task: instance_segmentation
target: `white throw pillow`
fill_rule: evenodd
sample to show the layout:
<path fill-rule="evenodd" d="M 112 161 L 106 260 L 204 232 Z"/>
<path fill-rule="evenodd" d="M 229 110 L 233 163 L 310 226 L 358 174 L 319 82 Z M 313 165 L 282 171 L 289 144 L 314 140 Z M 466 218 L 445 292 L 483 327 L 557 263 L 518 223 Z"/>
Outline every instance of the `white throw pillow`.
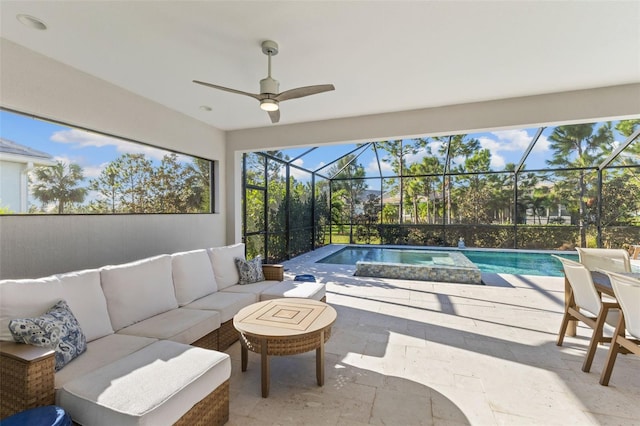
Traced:
<path fill-rule="evenodd" d="M 64 297 L 77 320 L 86 337 L 87 342 L 106 336 L 114 332 L 108 312 L 106 300 L 101 286 L 100 277 L 100 272 L 97 268 L 92 270 L 76 271 L 57 275 L 62 285 L 64 293 Z"/>
<path fill-rule="evenodd" d="M 235 263 L 234 258 L 238 258 L 245 259 L 245 247 L 244 243 L 238 243 L 233 245 L 208 249 L 215 276 L 219 291 L 220 290 L 239 283 L 239 274 Z"/>
<path fill-rule="evenodd" d="M 11 319 L 20 318 L 36 317 L 43 314 L 50 308 L 59 301 L 64 299 L 63 288 L 59 279 L 55 276 L 51 276 L 37 279 L 5 280 L 0 280 L 0 340 L 7 341 L 14 341 L 8 326 Z"/>
<path fill-rule="evenodd" d="M 171 268 L 171 255 L 162 255 L 120 265 L 101 267 L 101 283 L 105 296 L 112 326 L 115 331 L 158 314 L 177 308 L 178 306 L 174 291 Z"/>
<path fill-rule="evenodd" d="M 186 252 L 174 253 L 172 256 L 172 272 L 176 298 L 180 307 L 186 305 L 195 300 L 210 294 L 216 292 L 218 289 L 210 259 L 206 250 L 203 249 Z"/>

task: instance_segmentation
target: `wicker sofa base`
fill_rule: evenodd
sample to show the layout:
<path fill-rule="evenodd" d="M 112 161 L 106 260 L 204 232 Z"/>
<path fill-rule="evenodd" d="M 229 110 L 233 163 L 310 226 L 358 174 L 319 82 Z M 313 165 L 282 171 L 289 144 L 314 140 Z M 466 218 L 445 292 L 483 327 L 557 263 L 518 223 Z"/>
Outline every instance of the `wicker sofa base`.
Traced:
<path fill-rule="evenodd" d="M 240 336 L 238 332 L 233 325 L 233 318 L 221 324 L 219 331 L 219 349 L 217 350 L 223 351 L 227 349 L 234 343 L 239 340 Z"/>
<path fill-rule="evenodd" d="M 216 329 L 198 340 L 190 344 L 193 346 L 196 346 L 202 348 L 212 350 L 219 350 L 219 331 L 220 330 Z"/>
<path fill-rule="evenodd" d="M 195 405 L 177 421 L 174 425 L 181 426 L 201 426 L 224 425 L 229 419 L 229 381 L 228 379 L 206 397 Z"/>

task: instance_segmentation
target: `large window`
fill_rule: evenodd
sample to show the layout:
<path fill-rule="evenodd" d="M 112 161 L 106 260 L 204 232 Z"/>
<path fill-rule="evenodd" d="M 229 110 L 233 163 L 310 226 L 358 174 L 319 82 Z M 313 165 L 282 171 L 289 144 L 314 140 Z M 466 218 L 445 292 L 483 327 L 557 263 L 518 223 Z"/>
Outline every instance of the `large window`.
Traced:
<path fill-rule="evenodd" d="M 35 118 L 6 110 L 0 110 L 0 214 L 92 214 L 145 213 L 212 213 L 213 162 L 100 133 Z"/>
<path fill-rule="evenodd" d="M 266 162 L 275 173 L 261 172 L 268 201 L 267 227 L 259 226 L 264 216 L 259 203 L 251 203 L 253 211 L 247 210 L 244 220 L 247 240 L 262 235 L 260 252 L 273 262 L 297 255 L 313 241 L 313 248 L 330 243 L 456 246 L 462 238 L 467 247 L 546 249 L 571 249 L 576 246 L 605 247 L 622 247 L 640 240 L 640 119 L 440 136 L 275 151 L 247 154 L 253 161 L 245 163 L 246 197 L 251 197 L 252 163 Z M 310 219 L 314 227 L 306 227 Z"/>

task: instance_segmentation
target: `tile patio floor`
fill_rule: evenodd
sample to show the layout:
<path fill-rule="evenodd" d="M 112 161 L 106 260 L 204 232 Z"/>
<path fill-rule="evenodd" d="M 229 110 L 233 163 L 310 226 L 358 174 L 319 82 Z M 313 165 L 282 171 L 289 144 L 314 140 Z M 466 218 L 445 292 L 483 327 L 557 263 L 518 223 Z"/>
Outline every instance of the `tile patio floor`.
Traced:
<path fill-rule="evenodd" d="M 240 347 L 238 342 L 227 350 L 232 358 L 229 425 L 634 425 L 640 425 L 640 357 L 632 355 L 618 356 L 609 387 L 600 386 L 598 382 L 608 347 L 599 347 L 590 373 L 582 373 L 581 367 L 588 342 L 589 328 L 579 327 L 577 336 L 566 338 L 563 348 L 555 345 L 563 304 L 563 278 L 482 274 L 487 285 L 481 286 L 353 277 L 354 266 L 319 264 L 313 263 L 335 249 L 333 245 L 285 262 L 288 276 L 309 272 L 327 284 L 327 301 L 338 311 L 338 318 L 326 347 L 325 386 L 319 388 L 315 381 L 315 352 L 288 357 L 271 357 L 271 394 L 264 400 L 260 393 L 260 357 L 250 352 L 248 372 L 240 372 Z"/>

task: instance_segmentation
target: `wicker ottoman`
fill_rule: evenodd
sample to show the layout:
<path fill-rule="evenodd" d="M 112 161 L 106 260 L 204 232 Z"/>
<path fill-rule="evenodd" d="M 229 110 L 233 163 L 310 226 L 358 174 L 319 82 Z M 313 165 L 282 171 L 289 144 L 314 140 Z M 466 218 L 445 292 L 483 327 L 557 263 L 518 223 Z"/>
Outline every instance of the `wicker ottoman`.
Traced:
<path fill-rule="evenodd" d="M 151 425 L 196 424 L 206 418 L 206 424 L 224 424 L 228 419 L 228 382 L 231 370 L 230 357 L 226 354 L 169 341 L 158 341 L 132 354 L 67 383 L 57 392 L 57 403 L 65 408 L 74 420 L 80 424 L 97 426 L 117 425 L 122 426 L 147 424 Z"/>
<path fill-rule="evenodd" d="M 261 301 L 281 298 L 297 298 L 310 299 L 320 301 L 325 301 L 326 287 L 324 283 L 301 281 L 282 281 L 261 292 L 260 299 Z"/>

